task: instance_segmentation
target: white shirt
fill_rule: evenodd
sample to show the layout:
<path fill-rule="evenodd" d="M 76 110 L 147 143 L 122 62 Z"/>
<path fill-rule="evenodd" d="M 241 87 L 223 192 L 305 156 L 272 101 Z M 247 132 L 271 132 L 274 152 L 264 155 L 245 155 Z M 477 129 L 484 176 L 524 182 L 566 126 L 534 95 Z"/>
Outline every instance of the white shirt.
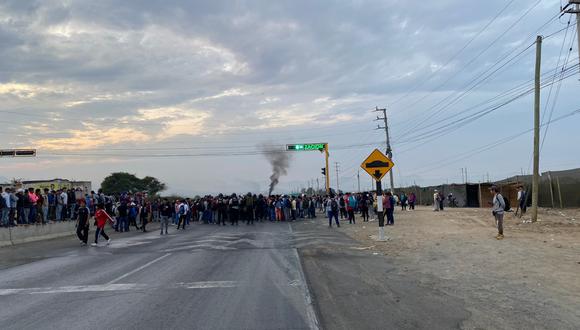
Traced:
<path fill-rule="evenodd" d="M 63 205 L 67 205 L 68 203 L 68 196 L 66 192 L 62 192 L 60 196 L 61 196 L 62 202 Z"/>
<path fill-rule="evenodd" d="M 7 206 L 9 209 L 11 205 L 10 200 L 10 194 L 5 192 L 4 190 L 1 195 L 5 200 Z"/>

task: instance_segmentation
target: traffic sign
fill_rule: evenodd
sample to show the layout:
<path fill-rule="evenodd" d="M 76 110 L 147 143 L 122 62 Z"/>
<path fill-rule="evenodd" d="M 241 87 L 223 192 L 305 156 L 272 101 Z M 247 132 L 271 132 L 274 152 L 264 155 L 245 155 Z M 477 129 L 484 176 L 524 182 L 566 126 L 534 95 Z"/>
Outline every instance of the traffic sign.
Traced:
<path fill-rule="evenodd" d="M 377 149 L 375 149 L 365 160 L 361 165 L 362 170 L 363 169 L 376 180 L 379 181 L 393 168 L 394 164 L 387 156 Z"/>
<path fill-rule="evenodd" d="M 308 144 L 288 144 L 285 148 L 289 151 L 310 151 L 314 150 L 321 151 L 325 150 L 326 143 L 310 143 Z"/>
<path fill-rule="evenodd" d="M 4 150 L 0 150 L 0 157 L 35 157 L 36 155 L 36 150 L 34 149 L 6 149 Z"/>

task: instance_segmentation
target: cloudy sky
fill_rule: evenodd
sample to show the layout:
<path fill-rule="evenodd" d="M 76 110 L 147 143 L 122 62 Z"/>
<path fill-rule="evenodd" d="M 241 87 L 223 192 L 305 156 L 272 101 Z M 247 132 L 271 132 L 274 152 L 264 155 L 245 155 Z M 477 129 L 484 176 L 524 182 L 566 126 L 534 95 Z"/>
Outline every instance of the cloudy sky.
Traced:
<path fill-rule="evenodd" d="M 542 171 L 572 168 L 580 166 L 578 147 L 580 115 L 565 116 L 578 109 L 578 56 L 574 20 L 566 30 L 569 16 L 558 17 L 560 0 L 419 1 L 345 1 L 227 1 L 143 0 L 139 1 L 6 0 L 0 1 L 0 148 L 37 148 L 37 159 L 0 159 L 0 178 L 44 179 L 58 177 L 92 181 L 95 188 L 110 172 L 121 171 L 154 176 L 167 183 L 171 192 L 185 194 L 268 190 L 270 167 L 259 147 L 265 143 L 279 147 L 287 143 L 324 142 L 330 143 L 333 187 L 337 186 L 334 163 L 338 161 L 340 189 L 355 190 L 359 165 L 370 150 L 385 148 L 384 131 L 376 130 L 374 107 L 387 107 L 393 143 L 395 184 L 432 184 L 462 181 L 461 168 L 468 168 L 469 181 L 493 180 L 531 170 L 532 135 L 528 131 L 533 125 L 533 87 L 535 35 L 544 34 L 542 67 L 543 77 L 542 102 L 543 120 L 557 119 L 549 125 L 542 151 Z M 277 187 L 279 192 L 323 182 L 320 171 L 325 161 L 319 152 L 294 153 L 288 174 Z M 361 188 L 368 189 L 371 179 L 361 172 Z"/>

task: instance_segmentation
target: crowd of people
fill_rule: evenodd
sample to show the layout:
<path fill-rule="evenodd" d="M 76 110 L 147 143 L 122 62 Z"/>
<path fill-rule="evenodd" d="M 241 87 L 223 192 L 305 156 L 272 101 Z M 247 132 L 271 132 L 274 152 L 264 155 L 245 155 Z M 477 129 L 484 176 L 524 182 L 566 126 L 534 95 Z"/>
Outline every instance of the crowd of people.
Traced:
<path fill-rule="evenodd" d="M 116 195 L 107 195 L 102 191 L 86 193 L 79 189 L 62 189 L 58 190 L 40 189 L 15 189 L 5 188 L 1 193 L 0 203 L 1 227 L 43 225 L 56 222 L 77 221 L 77 233 L 82 244 L 88 244 L 88 228 L 92 218 L 97 229 L 94 244 L 98 243 L 98 239 L 101 235 L 109 242 L 104 229 L 107 222 L 111 223 L 112 229 L 118 232 L 127 232 L 133 229 L 146 232 L 148 224 L 159 223 L 160 235 L 168 234 L 169 225 L 176 226 L 176 230 L 182 230 L 194 222 L 202 224 L 228 225 L 235 226 L 241 222 L 247 225 L 265 221 L 276 222 L 294 221 L 306 218 L 312 219 L 321 214 L 328 219 L 330 228 L 334 224 L 340 227 L 340 220 L 347 220 L 353 225 L 358 217 L 367 222 L 371 216 L 375 217 L 377 210 L 377 199 L 375 193 L 349 193 L 334 195 L 295 196 L 287 195 L 276 195 L 268 196 L 252 194 L 208 195 L 203 197 L 178 199 L 160 198 L 150 198 L 144 193 L 124 193 Z M 393 210 L 398 205 L 404 210 L 413 210 L 416 202 L 415 193 L 395 195 L 387 191 L 382 199 L 388 226 L 394 224 Z"/>

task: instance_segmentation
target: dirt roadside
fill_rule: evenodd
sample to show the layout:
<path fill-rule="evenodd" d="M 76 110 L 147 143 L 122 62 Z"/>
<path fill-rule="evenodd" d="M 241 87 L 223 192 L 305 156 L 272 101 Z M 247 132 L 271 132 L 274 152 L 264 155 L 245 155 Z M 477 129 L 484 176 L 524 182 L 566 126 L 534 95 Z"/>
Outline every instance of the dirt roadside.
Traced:
<path fill-rule="evenodd" d="M 489 209 L 470 209 L 458 208 L 435 212 L 425 206 L 413 211 L 396 210 L 394 226 L 385 227 L 389 241 L 377 243 L 378 223 L 358 221 L 356 225 L 344 224 L 341 229 L 371 251 L 388 256 L 393 261 L 399 274 L 415 278 L 421 286 L 433 288 L 462 299 L 472 316 L 461 325 L 466 329 L 580 329 L 580 209 L 554 210 L 541 210 L 538 223 L 524 223 L 510 212 L 505 215 L 505 239 L 500 241 L 494 239 L 497 232 Z"/>

